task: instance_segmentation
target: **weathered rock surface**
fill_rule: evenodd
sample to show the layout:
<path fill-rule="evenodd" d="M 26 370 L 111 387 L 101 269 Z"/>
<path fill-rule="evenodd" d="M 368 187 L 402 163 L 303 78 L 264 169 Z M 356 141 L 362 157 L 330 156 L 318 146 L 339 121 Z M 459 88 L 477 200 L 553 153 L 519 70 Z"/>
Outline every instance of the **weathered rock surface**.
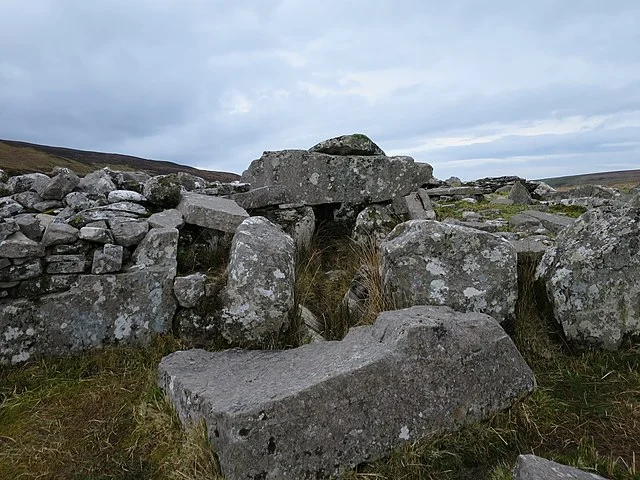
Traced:
<path fill-rule="evenodd" d="M 408 216 L 410 220 L 435 220 L 436 216 L 434 209 L 427 190 L 423 189 L 418 189 L 417 191 L 405 196 L 404 199 Z"/>
<path fill-rule="evenodd" d="M 171 277 L 175 276 L 177 265 L 177 256 L 179 233 L 177 229 L 161 228 L 154 228 L 149 231 L 137 247 L 133 254 L 132 258 L 135 264 L 134 268 L 163 267 L 167 271 L 172 273 Z"/>
<path fill-rule="evenodd" d="M 231 343 L 260 343 L 279 333 L 281 329 L 288 326 L 290 313 L 294 304 L 295 265 L 295 245 L 291 237 L 285 233 L 277 226 L 262 217 L 250 217 L 243 221 L 238 228 L 233 238 L 228 269 L 228 282 L 222 293 L 222 334 Z"/>
<path fill-rule="evenodd" d="M 235 232 L 237 227 L 250 215 L 233 200 L 185 192 L 182 194 L 180 202 L 176 208 L 183 216 L 186 223 L 221 231 L 231 233 Z"/>
<path fill-rule="evenodd" d="M 78 187 L 80 191 L 90 194 L 107 196 L 108 193 L 117 189 L 111 178 L 107 169 L 102 169 L 88 174 L 80 180 Z"/>
<path fill-rule="evenodd" d="M 378 242 L 385 238 L 390 231 L 395 227 L 397 221 L 393 219 L 386 206 L 376 205 L 372 205 L 362 210 L 357 216 L 352 234 L 352 238 L 359 243 L 364 243 L 372 239 Z"/>
<path fill-rule="evenodd" d="M 119 343 L 136 345 L 148 342 L 153 332 L 164 332 L 171 328 L 171 320 L 176 310 L 176 302 L 172 292 L 173 277 L 163 268 L 155 269 L 149 268 L 143 271 L 114 275 L 80 275 L 75 285 L 66 292 L 40 297 L 37 302 L 25 299 L 0 302 L 0 364 L 20 363 L 35 357 L 67 354 L 106 344 Z"/>
<path fill-rule="evenodd" d="M 525 231 L 530 231 L 534 232 L 543 229 L 556 234 L 565 228 L 573 224 L 575 219 L 568 216 L 552 214 L 535 210 L 527 210 L 518 214 L 514 215 L 508 220 L 511 227 Z"/>
<path fill-rule="evenodd" d="M 124 219 L 114 218 L 109 221 L 109 226 L 114 239 L 117 244 L 127 247 L 133 246 L 139 244 L 146 235 L 149 230 L 149 224 L 146 220 Z"/>
<path fill-rule="evenodd" d="M 544 284 L 556 320 L 560 323 L 567 338 L 577 344 L 584 346 L 600 346 L 606 349 L 616 350 L 626 338 L 640 335 L 640 285 L 637 280 L 640 275 L 640 256 L 638 252 L 640 233 L 640 208 L 628 208 L 604 207 L 584 213 L 576 222 L 558 235 L 556 247 L 546 252 L 537 271 L 537 278 Z"/>
<path fill-rule="evenodd" d="M 95 250 L 92 265 L 92 273 L 97 275 L 117 272 L 122 268 L 124 248 L 121 245 L 105 244 L 102 250 Z"/>
<path fill-rule="evenodd" d="M 517 461 L 513 474 L 513 480 L 607 480 L 603 477 L 561 464 L 533 455 L 519 455 Z"/>
<path fill-rule="evenodd" d="M 414 220 L 398 225 L 380 246 L 381 261 L 380 272 L 385 293 L 399 308 L 414 305 L 447 305 L 459 311 L 473 311 L 489 314 L 500 322 L 513 318 L 517 296 L 517 257 L 514 247 L 506 240 L 495 235 L 466 227 L 425 220 Z"/>
<path fill-rule="evenodd" d="M 181 229 L 184 225 L 184 220 L 182 214 L 178 210 L 174 209 L 164 210 L 164 211 L 152 214 L 148 219 L 149 226 L 152 228 L 174 228 Z"/>
<path fill-rule="evenodd" d="M 382 313 L 373 326 L 353 328 L 341 342 L 320 342 L 285 351 L 230 350 L 212 353 L 201 350 L 176 352 L 164 358 L 159 366 L 158 383 L 173 402 L 182 421 L 188 423 L 205 419 L 213 449 L 218 455 L 223 472 L 228 479 L 315 479 L 336 475 L 365 461 L 374 460 L 406 442 L 411 442 L 432 433 L 456 429 L 467 423 L 477 421 L 506 408 L 535 388 L 535 378 L 510 339 L 492 317 L 476 313 L 460 314 L 447 307 L 421 307 Z"/>
<path fill-rule="evenodd" d="M 389 201 L 396 196 L 403 196 L 429 182 L 432 177 L 432 168 L 429 164 L 417 163 L 410 157 L 388 157 L 380 155 L 368 156 L 340 156 L 309 152 L 302 150 L 286 150 L 275 152 L 265 152 L 260 159 L 253 161 L 249 167 L 243 174 L 243 180 L 252 184 L 253 190 L 245 194 L 239 194 L 233 197 L 242 205 L 250 204 L 245 208 L 255 208 L 286 203 L 302 203 L 308 205 L 319 205 L 329 203 L 347 203 L 354 204 L 375 203 Z M 245 197 L 251 200 L 244 204 Z"/>
<path fill-rule="evenodd" d="M 185 308 L 192 308 L 196 306 L 201 298 L 205 295 L 205 287 L 206 275 L 202 273 L 194 274 L 182 277 L 176 277 L 174 281 L 174 293 L 180 305 Z"/>
<path fill-rule="evenodd" d="M 135 191 L 125 190 L 115 190 L 110 192 L 109 193 L 107 199 L 109 203 L 128 202 L 140 203 L 146 201 L 146 198 L 141 194 Z"/>
<path fill-rule="evenodd" d="M 508 195 L 508 199 L 512 200 L 514 204 L 519 205 L 529 205 L 533 203 L 533 200 L 527 189 L 517 180 L 511 188 Z"/>
<path fill-rule="evenodd" d="M 48 199 L 61 200 L 78 186 L 80 179 L 75 173 L 68 169 L 63 169 L 56 176 L 51 179 L 45 187 L 38 192 L 43 199 Z"/>
<path fill-rule="evenodd" d="M 332 155 L 349 156 L 349 155 L 362 156 L 385 155 L 384 151 L 369 138 L 365 135 L 361 134 L 351 134 L 337 137 L 320 142 L 308 151 Z"/>
<path fill-rule="evenodd" d="M 63 244 L 74 243 L 79 237 L 79 230 L 71 226 L 64 223 L 58 223 L 52 222 L 47 225 L 43 236 L 42 243 L 45 246 L 50 246 Z"/>
<path fill-rule="evenodd" d="M 41 257 L 45 255 L 44 246 L 40 243 L 30 239 L 20 232 L 17 232 L 10 235 L 5 239 L 0 242 L 0 257 L 13 258 L 36 257 Z"/>

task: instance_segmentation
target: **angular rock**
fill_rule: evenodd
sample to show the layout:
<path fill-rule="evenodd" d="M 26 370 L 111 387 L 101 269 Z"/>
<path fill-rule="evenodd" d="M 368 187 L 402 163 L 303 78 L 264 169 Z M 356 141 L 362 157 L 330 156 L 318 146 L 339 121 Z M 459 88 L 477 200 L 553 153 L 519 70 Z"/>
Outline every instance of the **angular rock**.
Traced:
<path fill-rule="evenodd" d="M 533 203 L 533 200 L 527 189 L 517 180 L 512 187 L 508 195 L 508 199 L 512 200 L 514 204 L 519 205 L 529 205 Z"/>
<path fill-rule="evenodd" d="M 373 205 L 362 210 L 358 215 L 356 219 L 354 228 L 351 236 L 357 243 L 365 243 L 373 240 L 377 243 L 386 237 L 389 232 L 394 228 L 397 223 L 390 214 L 388 210 L 385 206 Z"/>
<path fill-rule="evenodd" d="M 249 182 L 254 190 L 233 196 L 243 207 L 250 203 L 250 208 L 254 208 L 285 203 L 302 203 L 308 205 L 319 205 L 329 203 L 341 203 L 360 204 L 386 202 L 397 196 L 404 196 L 432 179 L 432 168 L 429 164 L 417 163 L 410 157 L 362 156 L 339 156 L 296 150 L 286 150 L 277 152 L 265 152 L 260 159 L 253 161 L 249 167 L 243 174 L 243 181 Z"/>
<path fill-rule="evenodd" d="M 152 214 L 148 219 L 149 226 L 152 228 L 174 228 L 181 229 L 184 225 L 184 220 L 181 212 L 175 209 L 164 210 L 164 211 Z"/>
<path fill-rule="evenodd" d="M 45 187 L 38 191 L 41 197 L 46 200 L 61 200 L 76 188 L 80 182 L 80 178 L 75 173 L 68 169 L 64 169 L 51 179 Z"/>
<path fill-rule="evenodd" d="M 66 292 L 43 296 L 34 301 L 22 299 L 0 303 L 0 364 L 16 364 L 37 357 L 68 354 L 107 344 L 123 344 L 138 345 L 148 343 L 154 332 L 165 332 L 171 328 L 171 321 L 176 309 L 176 302 L 172 292 L 173 275 L 164 268 L 148 268 L 142 271 L 111 275 L 80 275 L 74 285 Z"/>
<path fill-rule="evenodd" d="M 354 328 L 342 341 L 320 342 L 285 351 L 232 350 L 211 353 L 201 350 L 175 352 L 160 361 L 158 383 L 174 404 L 181 420 L 187 424 L 205 420 L 212 446 L 218 457 L 226 479 L 314 479 L 335 476 L 365 461 L 372 461 L 407 443 L 438 432 L 458 429 L 465 424 L 478 421 L 507 408 L 534 389 L 535 379 L 511 340 L 493 319 L 485 315 L 473 313 L 462 314 L 445 307 L 421 307 L 381 313 L 374 325 Z"/>
<path fill-rule="evenodd" d="M 109 223 L 110 228 L 116 243 L 125 247 L 132 246 L 139 244 L 146 235 L 149 230 L 149 223 L 145 220 L 123 219 L 116 218 L 110 220 Z"/>
<path fill-rule="evenodd" d="M 79 181 L 78 190 L 87 194 L 102 195 L 106 196 L 110 192 L 117 189 L 111 178 L 107 169 L 102 169 L 88 174 Z"/>
<path fill-rule="evenodd" d="M 533 455 L 519 455 L 517 461 L 513 474 L 513 480 L 607 480 L 603 477 L 561 464 Z"/>
<path fill-rule="evenodd" d="M 277 209 L 268 211 L 265 215 L 268 219 L 280 227 L 293 238 L 296 245 L 300 250 L 305 250 L 310 248 L 315 228 L 315 214 L 312 207 L 307 206 L 289 205 L 283 204 Z"/>
<path fill-rule="evenodd" d="M 406 204 L 407 213 L 410 220 L 435 220 L 436 216 L 433 206 L 426 189 L 419 189 L 415 192 L 413 192 L 403 197 Z"/>
<path fill-rule="evenodd" d="M 79 232 L 79 238 L 83 240 L 95 243 L 107 244 L 108 243 L 114 243 L 114 239 L 112 234 L 109 229 L 96 227 L 82 227 Z"/>
<path fill-rule="evenodd" d="M 201 273 L 194 274 L 182 277 L 176 277 L 174 280 L 174 293 L 178 301 L 179 305 L 185 308 L 192 308 L 196 306 L 200 300 L 205 294 L 205 288 L 206 274 Z"/>
<path fill-rule="evenodd" d="M 45 187 L 49 182 L 51 180 L 49 176 L 41 173 L 33 173 L 29 174 L 21 175 L 11 177 L 6 182 L 11 191 L 15 194 L 28 191 L 30 190 L 37 191 Z"/>
<path fill-rule="evenodd" d="M 46 227 L 42 240 L 42 244 L 46 247 L 63 244 L 71 244 L 76 242 L 79 237 L 79 230 L 71 226 L 64 223 L 59 223 L 51 222 Z"/>
<path fill-rule="evenodd" d="M 554 188 L 547 184 L 543 182 L 539 182 L 538 186 L 535 189 L 533 193 L 535 195 L 538 197 L 545 198 L 547 195 L 555 193 L 556 191 Z"/>
<path fill-rule="evenodd" d="M 12 199 L 19 203 L 25 208 L 31 210 L 35 210 L 36 205 L 40 204 L 44 200 L 37 192 L 29 191 L 24 192 L 12 195 Z"/>
<path fill-rule="evenodd" d="M 109 192 L 107 199 L 109 203 L 130 202 L 137 203 L 141 203 L 146 201 L 145 197 L 139 193 L 135 191 L 125 190 L 116 190 Z"/>
<path fill-rule="evenodd" d="M 511 227 L 523 231 L 535 232 L 541 229 L 544 229 L 552 233 L 556 234 L 574 223 L 575 219 L 562 215 L 557 215 L 534 210 L 527 210 L 515 215 L 508 220 Z"/>
<path fill-rule="evenodd" d="M 10 235 L 20 230 L 20 227 L 15 219 L 8 217 L 10 218 L 0 219 L 0 241 L 5 239 Z"/>
<path fill-rule="evenodd" d="M 43 231 L 40 220 L 36 218 L 34 214 L 22 214 L 14 217 L 15 220 L 21 232 L 30 239 L 35 241 L 39 241 L 42 239 Z"/>
<path fill-rule="evenodd" d="M 175 208 L 180 201 L 180 195 L 183 187 L 178 178 L 174 175 L 160 175 L 151 178 L 144 184 L 143 194 L 149 202 L 164 208 Z"/>
<path fill-rule="evenodd" d="M 173 273 L 171 277 L 175 276 L 177 265 L 177 256 L 179 232 L 175 229 L 156 228 L 149 231 L 136 249 L 132 257 L 135 266 L 139 268 L 162 267 Z"/>
<path fill-rule="evenodd" d="M 536 276 L 546 290 L 554 316 L 561 325 L 567 339 L 578 346 L 589 347 L 595 346 L 611 350 L 617 350 L 625 339 L 640 335 L 640 285 L 637 280 L 640 275 L 640 257 L 638 253 L 638 239 L 640 235 L 640 208 L 605 207 L 586 212 L 570 226 L 558 235 L 555 248 L 547 250 L 538 269 Z"/>
<path fill-rule="evenodd" d="M 368 137 L 362 134 L 353 134 L 351 135 L 345 135 L 329 139 L 321 142 L 309 149 L 309 152 L 323 153 L 325 154 L 343 156 L 371 156 L 378 155 L 385 156 L 385 152 Z"/>
<path fill-rule="evenodd" d="M 186 223 L 221 231 L 231 233 L 235 232 L 237 227 L 248 217 L 248 213 L 235 202 L 232 200 L 186 192 L 184 192 L 176 209 L 182 214 Z"/>
<path fill-rule="evenodd" d="M 64 202 L 66 205 L 72 208 L 76 211 L 80 211 L 102 206 L 107 205 L 107 200 L 104 195 L 94 194 L 90 194 L 82 192 L 71 192 L 65 197 Z"/>
<path fill-rule="evenodd" d="M 10 282 L 26 280 L 36 278 L 43 274 L 43 269 L 41 259 L 27 259 L 24 263 L 18 264 L 14 264 L 0 270 L 0 282 Z M 0 315 L 1 317 L 1 310 Z"/>
<path fill-rule="evenodd" d="M 450 196 L 463 196 L 482 195 L 488 191 L 480 187 L 470 186 L 462 186 L 460 187 L 445 187 L 431 188 L 426 190 L 427 194 L 431 197 Z"/>
<path fill-rule="evenodd" d="M 74 215 L 72 214 L 67 221 L 72 225 L 79 228 L 93 222 L 105 221 L 117 218 L 129 218 L 136 219 L 140 217 L 140 214 L 120 210 L 116 210 L 106 207 L 97 207 L 88 210 L 84 210 Z"/>
<path fill-rule="evenodd" d="M 20 213 L 24 211 L 24 207 L 19 203 L 12 199 L 8 197 L 3 197 L 5 198 L 0 198 L 0 218 L 4 218 L 12 216 Z"/>
<path fill-rule="evenodd" d="M 281 329 L 288 326 L 290 313 L 294 306 L 295 258 L 295 245 L 291 237 L 264 217 L 250 217 L 242 222 L 235 233 L 232 244 L 228 269 L 228 282 L 221 296 L 223 305 L 222 314 L 222 334 L 229 342 L 242 344 L 249 343 L 260 343 L 279 333 Z"/>
<path fill-rule="evenodd" d="M 394 304 L 400 307 L 415 305 L 446 305 L 463 312 L 473 311 L 489 314 L 501 323 L 514 317 L 517 294 L 517 257 L 514 247 L 506 240 L 492 234 L 461 226 L 425 220 L 414 220 L 398 225 L 380 246 L 380 271 L 384 292 Z"/>
<path fill-rule="evenodd" d="M 92 267 L 92 274 L 98 275 L 117 272 L 122 268 L 124 248 L 121 245 L 105 244 L 102 250 L 96 250 L 94 253 Z"/>
<path fill-rule="evenodd" d="M 46 273 L 51 274 L 72 274 L 85 272 L 86 259 L 85 255 L 49 255 L 45 257 L 45 261 L 47 264 L 46 269 Z"/>
<path fill-rule="evenodd" d="M 13 258 L 36 257 L 41 257 L 45 254 L 43 245 L 30 239 L 20 232 L 17 232 L 10 235 L 5 239 L 0 242 L 0 257 Z"/>
<path fill-rule="evenodd" d="M 455 176 L 452 176 L 447 179 L 444 182 L 448 185 L 452 187 L 458 187 L 462 186 L 462 182 L 460 178 Z"/>
<path fill-rule="evenodd" d="M 77 281 L 78 275 L 70 274 L 72 275 L 43 275 L 36 278 L 21 281 L 15 292 L 17 297 L 22 298 L 34 298 L 49 294 L 67 290 Z"/>

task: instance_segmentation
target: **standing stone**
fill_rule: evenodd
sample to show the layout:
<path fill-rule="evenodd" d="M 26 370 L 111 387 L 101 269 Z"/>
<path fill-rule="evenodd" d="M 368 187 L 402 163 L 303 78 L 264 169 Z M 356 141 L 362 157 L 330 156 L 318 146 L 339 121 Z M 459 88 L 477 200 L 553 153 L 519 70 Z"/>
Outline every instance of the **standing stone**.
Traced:
<path fill-rule="evenodd" d="M 146 235 L 149 229 L 149 223 L 145 220 L 126 219 L 114 218 L 109 221 L 110 230 L 117 244 L 127 247 L 139 244 Z"/>
<path fill-rule="evenodd" d="M 215 352 L 196 350 L 175 352 L 160 361 L 158 383 L 174 404 L 180 418 L 186 425 L 205 419 L 211 444 L 218 456 L 223 473 L 228 480 L 251 479 L 312 479 L 334 477 L 363 462 L 375 460 L 401 446 L 437 432 L 459 429 L 465 424 L 482 420 L 509 407 L 535 388 L 533 374 L 504 330 L 489 316 L 473 313 L 462 314 L 445 307 L 420 306 L 398 311 L 382 312 L 374 325 L 353 328 L 342 341 L 319 342 L 284 351 L 234 350 Z"/>
<path fill-rule="evenodd" d="M 238 228 L 233 238 L 228 269 L 228 282 L 222 293 L 223 306 L 222 313 L 222 334 L 229 342 L 242 344 L 247 343 L 259 343 L 267 340 L 288 326 L 290 313 L 294 305 L 295 264 L 295 245 L 291 237 L 285 233 L 277 226 L 262 217 L 250 217 L 243 221 Z"/>
<path fill-rule="evenodd" d="M 436 220 L 436 215 L 430 198 L 426 189 L 419 189 L 415 192 L 413 192 L 406 196 L 404 198 L 406 205 L 406 210 L 410 220 Z"/>
<path fill-rule="evenodd" d="M 369 138 L 365 135 L 361 134 L 353 134 L 336 137 L 321 142 L 309 149 L 309 152 L 314 152 L 332 155 L 338 155 L 345 156 L 352 155 L 365 156 L 380 155 L 385 156 L 384 151 Z"/>
<path fill-rule="evenodd" d="M 96 250 L 94 253 L 92 267 L 92 273 L 97 275 L 117 272 L 122 268 L 124 248 L 121 245 L 105 244 L 102 250 Z"/>
<path fill-rule="evenodd" d="M 577 219 L 574 224 L 558 234 L 555 248 L 549 249 L 544 255 L 536 275 L 545 290 L 555 317 L 561 325 L 568 340 L 580 346 L 598 346 L 611 350 L 617 350 L 625 339 L 638 336 L 640 332 L 640 285 L 637 280 L 640 276 L 640 257 L 638 253 L 638 240 L 640 236 L 640 208 L 632 206 L 628 208 L 605 207 L 589 211 Z"/>
<path fill-rule="evenodd" d="M 186 192 L 182 194 L 181 200 L 177 208 L 182 214 L 186 223 L 196 225 L 207 228 L 231 233 L 235 232 L 237 227 L 250 215 L 234 201 L 227 199 Z"/>
<path fill-rule="evenodd" d="M 68 169 L 64 169 L 50 180 L 46 186 L 38 192 L 43 199 L 61 200 L 78 186 L 80 179 L 75 173 Z"/>
<path fill-rule="evenodd" d="M 533 455 L 519 455 L 517 461 L 513 474 L 513 480 L 607 480 L 603 477 L 561 464 Z"/>
<path fill-rule="evenodd" d="M 508 195 L 508 199 L 512 200 L 514 204 L 519 205 L 529 205 L 533 203 L 531 196 L 526 188 L 517 180 L 512 187 Z"/>
<path fill-rule="evenodd" d="M 202 273 L 194 274 L 182 277 L 176 277 L 174 281 L 174 293 L 178 301 L 179 305 L 185 308 L 192 308 L 196 306 L 200 300 L 205 294 L 205 287 L 206 275 Z"/>
<path fill-rule="evenodd" d="M 473 311 L 489 314 L 501 323 L 514 317 L 517 294 L 517 257 L 514 247 L 506 240 L 495 235 L 466 227 L 425 220 L 414 220 L 398 225 L 380 246 L 381 262 L 380 270 L 385 294 L 398 307 L 417 305 L 446 305 L 463 312 Z"/>

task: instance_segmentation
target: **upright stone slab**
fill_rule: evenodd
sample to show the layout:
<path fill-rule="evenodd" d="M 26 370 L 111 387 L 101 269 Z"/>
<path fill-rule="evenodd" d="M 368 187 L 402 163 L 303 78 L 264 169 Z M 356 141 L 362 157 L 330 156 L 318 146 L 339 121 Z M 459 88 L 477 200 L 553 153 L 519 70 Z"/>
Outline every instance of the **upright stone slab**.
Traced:
<path fill-rule="evenodd" d="M 501 323 L 514 317 L 517 294 L 517 257 L 514 247 L 506 240 L 490 233 L 462 226 L 426 220 L 412 220 L 399 225 L 390 233 L 380 248 L 381 262 L 380 271 L 385 292 L 398 308 L 414 305 L 446 305 L 460 311 L 473 311 L 489 314 Z"/>
<path fill-rule="evenodd" d="M 186 223 L 230 233 L 234 233 L 239 224 L 249 216 L 245 210 L 238 205 L 235 201 L 223 198 L 197 194 L 187 192 L 183 192 L 179 203 L 177 209 L 183 216 Z"/>
<path fill-rule="evenodd" d="M 381 313 L 374 326 L 354 327 L 342 341 L 320 342 L 285 351 L 230 350 L 212 353 L 201 350 L 176 352 L 164 358 L 159 367 L 158 382 L 174 404 L 183 423 L 206 421 L 209 438 L 227 479 L 316 479 L 336 475 L 361 463 L 379 458 L 406 442 L 411 442 L 433 433 L 457 429 L 466 423 L 478 421 L 507 408 L 534 389 L 535 378 L 510 339 L 493 318 L 480 314 L 462 314 L 445 307 L 420 307 Z"/>
<path fill-rule="evenodd" d="M 255 191 L 237 195 L 238 202 L 254 208 L 285 203 L 302 203 L 308 205 L 319 205 L 329 203 L 363 204 L 389 201 L 396 196 L 404 196 L 432 180 L 432 167 L 427 164 L 414 162 L 411 157 L 387 157 L 382 155 L 354 156 L 329 155 L 301 150 L 285 150 L 274 152 L 265 152 L 260 159 L 253 161 L 249 167 L 243 174 L 243 181 L 249 182 Z M 250 197 L 245 204 L 244 197 Z"/>
<path fill-rule="evenodd" d="M 155 332 L 164 332 L 171 329 L 171 322 L 177 306 L 173 293 L 173 274 L 163 268 L 148 268 L 142 271 L 113 275 L 80 275 L 75 285 L 66 292 L 43 296 L 34 301 L 25 299 L 0 302 L 0 364 L 17 364 L 35 357 L 64 355 L 107 344 L 126 344 L 137 345 L 147 343 Z"/>
<path fill-rule="evenodd" d="M 239 226 L 233 238 L 228 269 L 228 282 L 221 296 L 223 304 L 222 315 L 222 335 L 232 343 L 245 344 L 260 343 L 279 333 L 282 328 L 288 325 L 290 312 L 294 305 L 295 261 L 295 244 L 291 237 L 264 217 L 249 217 Z"/>
<path fill-rule="evenodd" d="M 607 480 L 603 477 L 561 464 L 533 455 L 519 455 L 517 461 L 513 474 L 513 480 Z"/>

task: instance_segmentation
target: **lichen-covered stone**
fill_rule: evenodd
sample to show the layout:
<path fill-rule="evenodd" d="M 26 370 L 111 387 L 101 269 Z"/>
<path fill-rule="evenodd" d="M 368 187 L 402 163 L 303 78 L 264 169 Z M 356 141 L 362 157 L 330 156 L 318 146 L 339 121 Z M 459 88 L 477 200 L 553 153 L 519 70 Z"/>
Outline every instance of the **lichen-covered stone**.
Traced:
<path fill-rule="evenodd" d="M 436 216 L 434 209 L 427 190 L 423 189 L 418 189 L 417 191 L 412 192 L 408 195 L 404 196 L 404 201 L 406 205 L 406 211 L 410 220 L 435 220 Z"/>
<path fill-rule="evenodd" d="M 571 467 L 564 465 L 533 455 L 518 455 L 517 462 L 513 474 L 513 480 L 606 480 L 604 477 Z"/>
<path fill-rule="evenodd" d="M 92 265 L 92 273 L 97 275 L 118 272 L 122 267 L 124 250 L 121 245 L 105 244 L 102 250 L 96 250 L 94 253 Z"/>
<path fill-rule="evenodd" d="M 108 221 L 115 243 L 127 247 L 139 244 L 146 235 L 149 229 L 149 223 L 145 220 L 127 219 L 115 218 Z"/>
<path fill-rule="evenodd" d="M 107 169 L 103 169 L 87 174 L 85 177 L 81 178 L 77 188 L 82 192 L 90 194 L 107 196 L 109 192 L 117 189 L 111 178 Z"/>
<path fill-rule="evenodd" d="M 10 235 L 5 239 L 0 242 L 0 257 L 13 258 L 36 257 L 41 257 L 45 255 L 44 246 L 40 243 L 30 239 L 20 232 L 17 232 Z"/>
<path fill-rule="evenodd" d="M 228 480 L 262 479 L 266 480 L 336 478 L 343 472 L 363 462 L 374 460 L 403 445 L 442 431 L 455 430 L 468 423 L 479 421 L 507 408 L 534 389 L 535 383 L 533 374 L 504 330 L 489 316 L 473 313 L 462 314 L 445 307 L 420 307 L 381 313 L 374 326 L 354 327 L 342 341 L 320 342 L 285 351 L 233 350 L 214 352 L 195 350 L 176 352 L 164 358 L 159 365 L 158 382 L 175 406 L 181 420 L 187 424 L 205 420 L 211 445 L 218 456 L 223 473 Z"/>
<path fill-rule="evenodd" d="M 47 255 L 44 260 L 47 265 L 45 270 L 47 274 L 69 274 L 82 273 L 85 269 L 86 263 L 86 259 L 85 255 L 78 254 L 74 255 Z"/>
<path fill-rule="evenodd" d="M 527 189 L 517 180 L 512 186 L 508 195 L 508 199 L 512 200 L 514 204 L 519 205 L 529 205 L 533 203 L 533 200 Z"/>
<path fill-rule="evenodd" d="M 288 325 L 290 313 L 294 304 L 295 265 L 295 245 L 291 237 L 285 233 L 277 226 L 262 217 L 250 217 L 242 222 L 235 233 L 232 244 L 228 269 L 228 282 L 222 294 L 222 334 L 229 342 L 242 344 L 249 343 L 259 343 L 269 339 Z"/>
<path fill-rule="evenodd" d="M 149 226 L 152 228 L 174 228 L 181 229 L 184 225 L 184 220 L 181 212 L 175 209 L 169 209 L 161 212 L 155 213 L 151 215 L 148 219 Z"/>
<path fill-rule="evenodd" d="M 398 222 L 394 220 L 386 206 L 376 205 L 372 205 L 364 209 L 357 215 L 354 228 L 352 232 L 352 238 L 359 243 L 364 243 L 371 240 L 378 242 L 385 238 L 389 232 L 393 229 Z"/>
<path fill-rule="evenodd" d="M 0 282 L 10 282 L 27 280 L 39 277 L 43 272 L 42 260 L 38 258 L 25 259 L 24 263 L 14 263 L 0 270 Z"/>
<path fill-rule="evenodd" d="M 6 183 L 13 193 L 16 194 L 30 190 L 37 191 L 45 187 L 51 179 L 49 176 L 41 173 L 31 173 L 22 175 L 14 176 L 8 179 Z"/>
<path fill-rule="evenodd" d="M 501 323 L 514 317 L 517 294 L 517 257 L 514 247 L 506 240 L 495 235 L 466 227 L 427 220 L 412 220 L 399 225 L 390 233 L 380 247 L 380 273 L 385 294 L 398 306 L 425 305 L 446 305 L 463 312 L 473 311 L 489 314 Z"/>
<path fill-rule="evenodd" d="M 25 299 L 0 302 L 0 364 L 17 364 L 36 357 L 68 354 L 107 344 L 124 344 L 139 345 L 149 342 L 154 332 L 164 332 L 171 328 L 171 321 L 176 309 L 176 302 L 172 293 L 173 275 L 164 268 L 148 268 L 142 271 L 111 275 L 80 275 L 69 291 L 43 296 L 36 301 Z"/>
<path fill-rule="evenodd" d="M 77 241 L 79 237 L 79 229 L 63 223 L 50 222 L 46 227 L 42 240 L 42 243 L 45 247 L 63 244 L 71 244 Z"/>
<path fill-rule="evenodd" d="M 85 227 L 80 228 L 79 234 L 79 238 L 83 240 L 95 243 L 107 244 L 108 243 L 114 243 L 114 239 L 112 234 L 110 230 L 106 228 L 94 227 L 85 226 Z"/>
<path fill-rule="evenodd" d="M 109 203 L 129 202 L 138 203 L 146 202 L 146 198 L 141 194 L 135 191 L 125 190 L 116 190 L 109 192 L 107 199 Z"/>
<path fill-rule="evenodd" d="M 583 346 L 598 346 L 613 350 L 617 349 L 626 338 L 640 335 L 640 285 L 637 280 L 640 276 L 640 257 L 638 253 L 638 243 L 640 236 L 640 208 L 631 206 L 627 208 L 605 207 L 587 212 L 558 235 L 555 248 L 547 250 L 537 271 L 537 277 L 545 287 L 555 318 L 561 325 L 566 336 L 571 342 Z"/>
<path fill-rule="evenodd" d="M 360 204 L 386 202 L 399 195 L 403 196 L 432 180 L 432 169 L 431 165 L 415 162 L 411 157 L 361 156 L 340 156 L 309 152 L 302 150 L 286 150 L 274 152 L 265 152 L 260 159 L 253 161 L 249 167 L 243 174 L 243 180 L 250 183 L 253 190 L 244 194 L 235 195 L 234 199 L 247 208 L 256 208 L 284 203 L 302 203 L 308 205 L 319 205 L 329 203 L 341 203 Z"/>
<path fill-rule="evenodd" d="M 341 156 L 355 155 L 360 156 L 385 155 L 384 151 L 368 137 L 362 134 L 354 134 L 350 135 L 345 135 L 329 139 L 321 142 L 309 149 L 309 152 L 325 153 L 331 155 L 343 155 Z"/>
<path fill-rule="evenodd" d="M 243 220 L 250 215 L 234 201 L 229 199 L 208 196 L 188 192 L 184 192 L 181 196 L 180 202 L 176 208 L 183 216 L 185 223 L 225 232 L 233 233 Z"/>
<path fill-rule="evenodd" d="M 135 267 L 141 268 L 156 267 L 163 267 L 172 272 L 174 277 L 177 267 L 177 254 L 179 234 L 177 229 L 156 228 L 149 231 L 134 252 L 132 257 Z"/>
<path fill-rule="evenodd" d="M 75 173 L 68 169 L 62 169 L 56 176 L 51 179 L 45 187 L 38 191 L 38 192 L 43 199 L 61 200 L 78 186 L 80 179 Z"/>
<path fill-rule="evenodd" d="M 0 198 L 0 218 L 4 218 L 12 216 L 20 213 L 24 211 L 24 207 L 18 202 L 9 197 Z"/>
<path fill-rule="evenodd" d="M 182 184 L 178 178 L 174 175 L 161 175 L 150 178 L 144 185 L 143 194 L 149 202 L 164 208 L 175 208 L 180 201 L 180 194 L 183 188 Z"/>
<path fill-rule="evenodd" d="M 192 308 L 196 306 L 200 300 L 205 294 L 205 287 L 206 275 L 202 273 L 194 274 L 182 277 L 176 277 L 174 281 L 174 293 L 178 301 L 179 305 L 185 308 Z"/>

